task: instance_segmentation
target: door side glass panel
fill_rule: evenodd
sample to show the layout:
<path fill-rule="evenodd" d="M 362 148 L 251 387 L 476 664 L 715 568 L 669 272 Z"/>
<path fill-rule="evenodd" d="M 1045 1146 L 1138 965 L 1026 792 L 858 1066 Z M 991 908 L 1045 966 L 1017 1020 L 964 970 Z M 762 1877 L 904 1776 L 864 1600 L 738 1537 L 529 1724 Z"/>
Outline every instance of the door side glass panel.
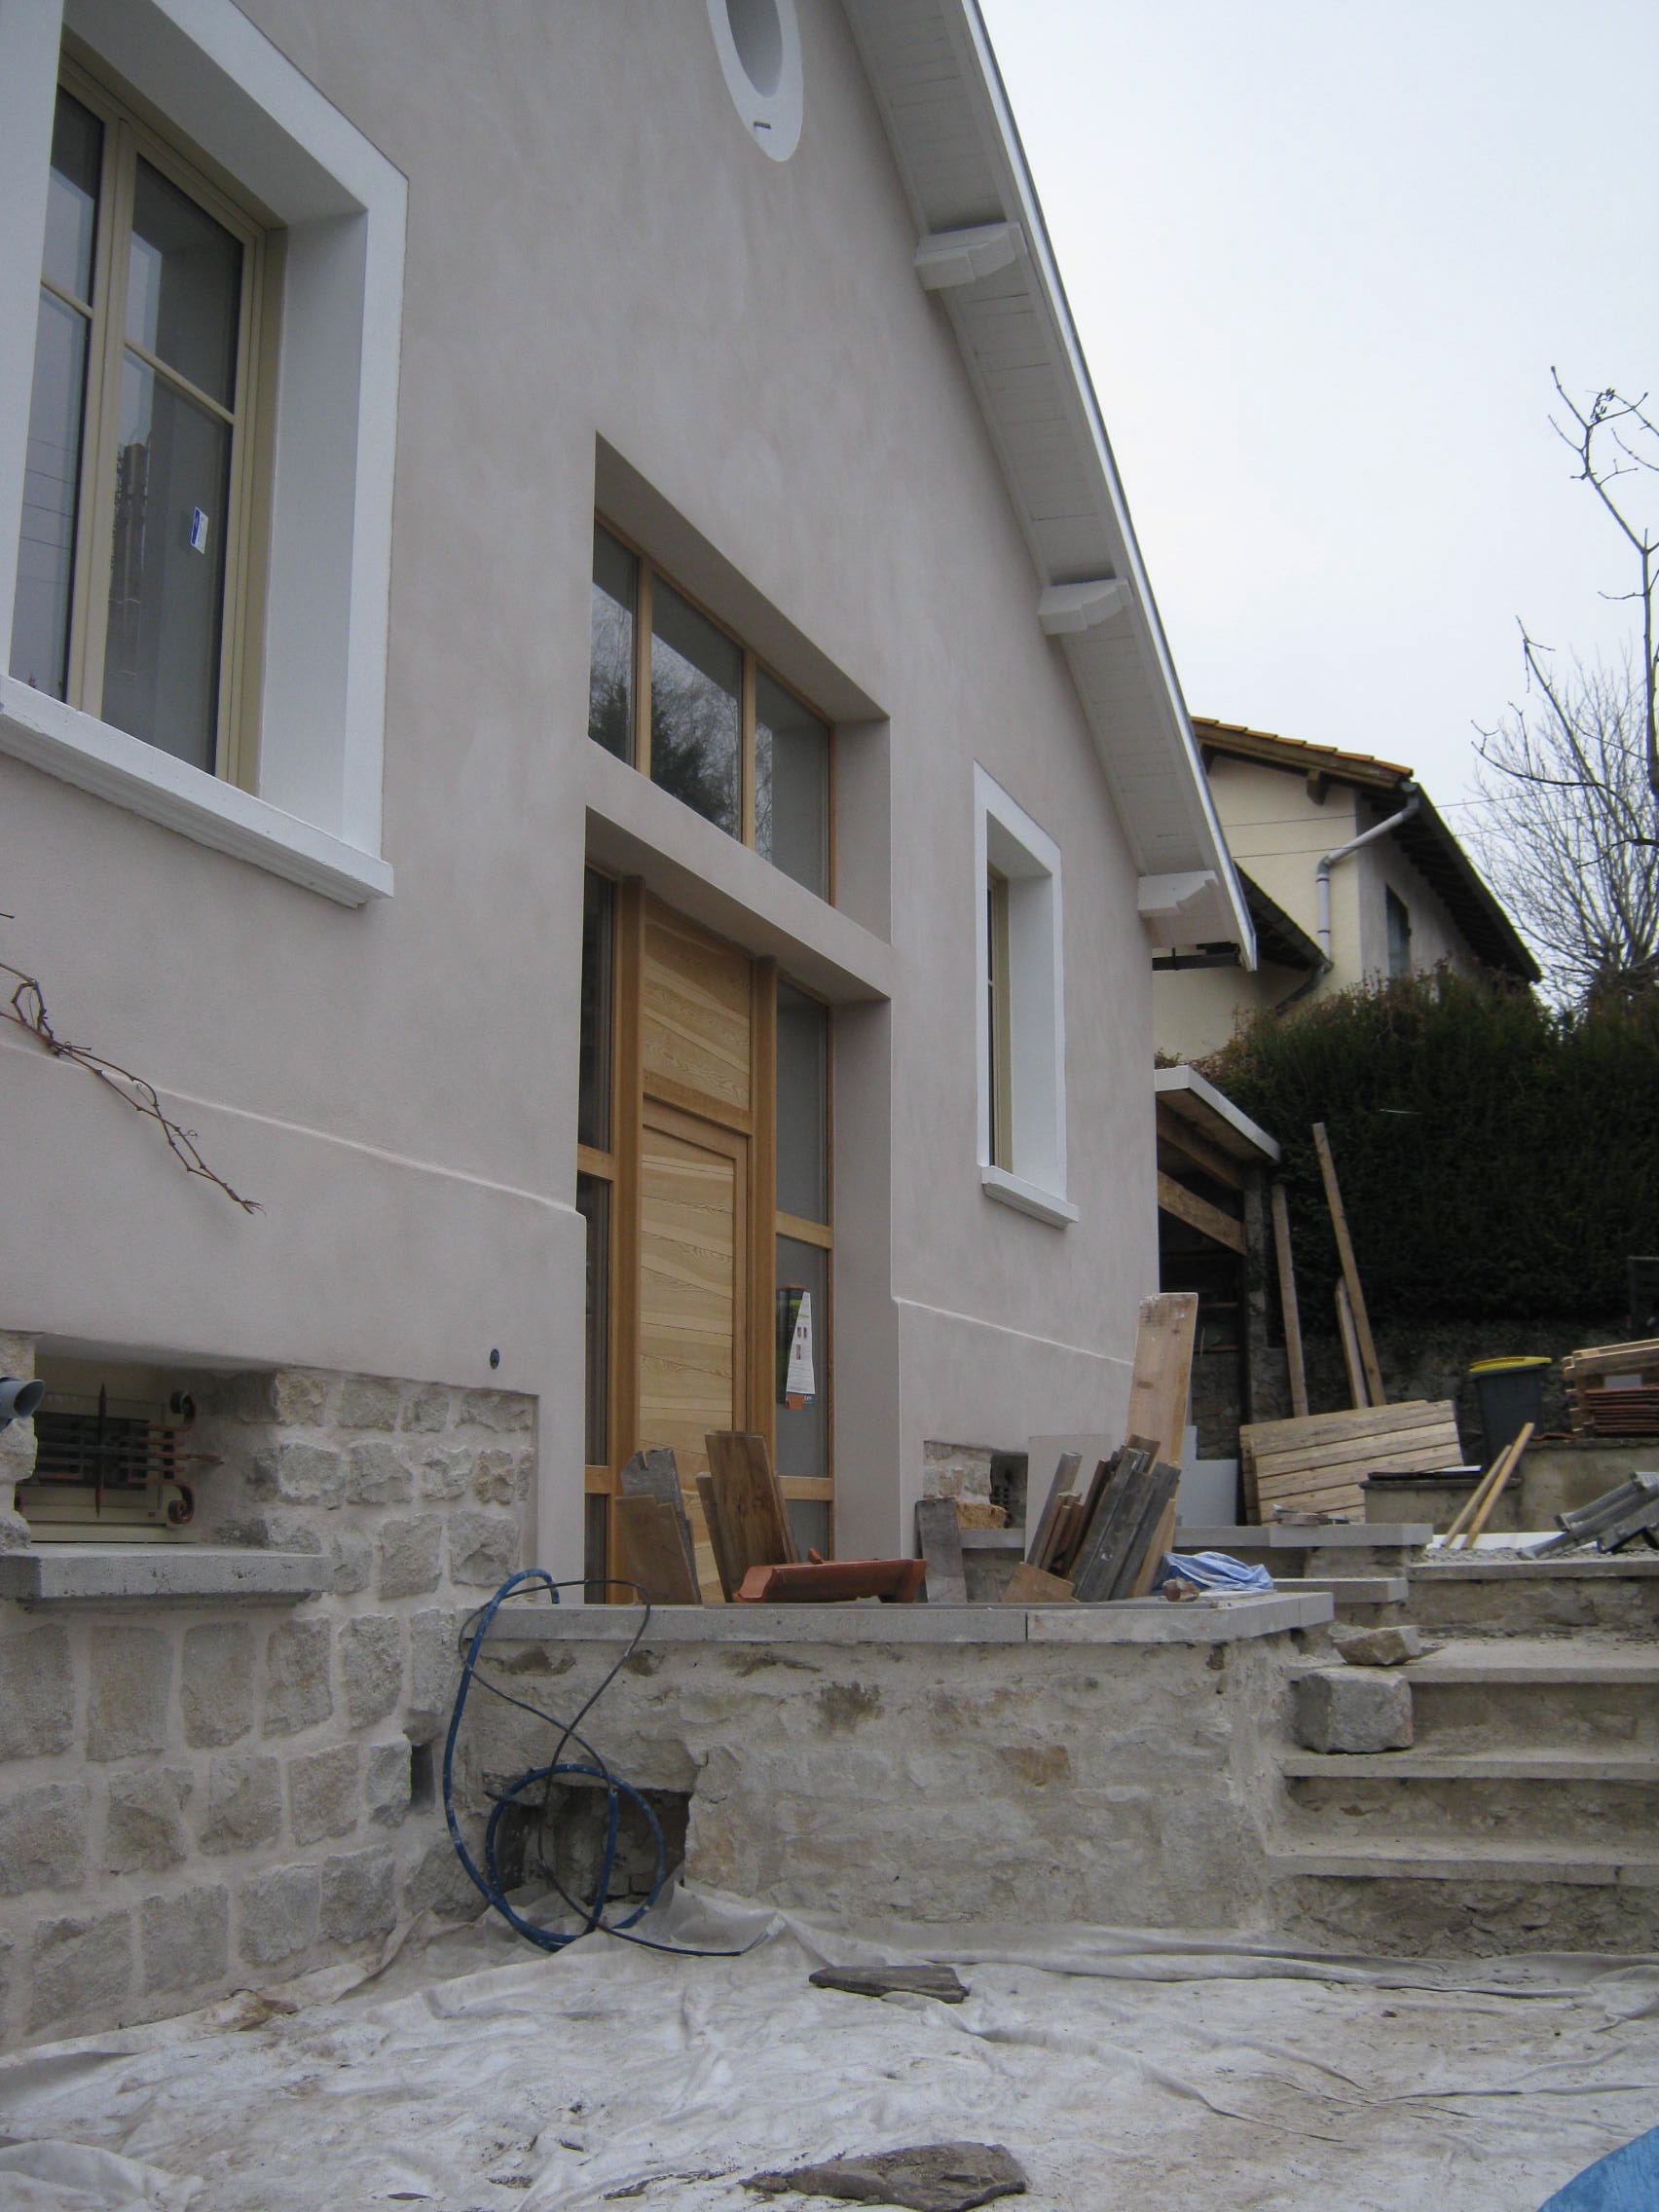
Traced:
<path fill-rule="evenodd" d="M 586 1224 L 585 1457 L 587 1465 L 605 1465 L 608 1454 L 608 1420 L 610 1186 L 599 1176 L 577 1174 L 577 1209 Z"/>
<path fill-rule="evenodd" d="M 793 1312 L 801 1291 L 810 1296 L 815 1391 L 808 1403 L 794 1408 L 786 1403 L 787 1373 L 780 1373 L 776 1394 L 776 1466 L 780 1477 L 826 1477 L 829 1473 L 828 1403 L 829 1337 L 828 1293 L 829 1256 L 822 1248 L 780 1235 L 776 1247 L 776 1281 L 779 1311 L 780 1366 L 787 1357 L 788 1346 L 783 1336 L 785 1317 Z"/>
<path fill-rule="evenodd" d="M 590 870 L 585 873 L 580 992 L 578 1143 L 603 1151 L 609 1150 L 610 1135 L 612 962 L 614 888 L 608 879 Z"/>
<path fill-rule="evenodd" d="M 825 1006 L 780 980 L 777 993 L 777 1208 L 810 1221 L 828 1223 L 829 1012 Z"/>

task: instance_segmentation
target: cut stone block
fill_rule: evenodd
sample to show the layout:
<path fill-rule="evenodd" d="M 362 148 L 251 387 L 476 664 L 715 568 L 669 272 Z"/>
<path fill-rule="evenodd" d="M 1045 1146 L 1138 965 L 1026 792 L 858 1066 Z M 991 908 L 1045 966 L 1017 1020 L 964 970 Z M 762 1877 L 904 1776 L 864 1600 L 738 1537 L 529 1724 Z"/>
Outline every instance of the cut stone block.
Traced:
<path fill-rule="evenodd" d="M 46 1784 L 0 1798 L 0 1897 L 40 1889 L 73 1889 L 86 1878 L 89 1793 L 84 1784 Z"/>
<path fill-rule="evenodd" d="M 118 1874 L 140 1870 L 160 1871 L 190 1857 L 191 1840 L 182 1813 L 182 1801 L 188 1793 L 191 1779 L 188 1769 L 166 1771 L 148 1767 L 117 1772 L 110 1779 L 104 1860 L 106 1870 Z"/>
<path fill-rule="evenodd" d="M 52 1754 L 67 1749 L 72 1735 L 74 1694 L 68 1635 L 61 1626 L 49 1626 L 0 1640 L 0 1758 L 9 1759 Z"/>
<path fill-rule="evenodd" d="M 146 1899 L 140 1907 L 140 1941 L 144 1989 L 150 1993 L 183 1993 L 201 1989 L 224 1978 L 228 1968 L 229 1891 L 222 1885 Z"/>
<path fill-rule="evenodd" d="M 281 1807 L 279 1762 L 272 1755 L 233 1754 L 213 1757 L 209 1763 L 207 1804 L 199 1838 L 203 1852 L 216 1854 L 248 1848 L 276 1840 L 280 1828 Z"/>
<path fill-rule="evenodd" d="M 411 1748 L 407 1738 L 400 1737 L 390 1743 L 373 1745 L 368 1748 L 364 1794 L 365 1802 L 371 1821 L 382 1827 L 395 1827 L 403 1821 L 411 1803 Z"/>
<path fill-rule="evenodd" d="M 320 1887 L 318 1870 L 313 1865 L 291 1866 L 249 1878 L 241 1887 L 240 1950 L 243 1961 L 255 1966 L 270 1966 L 289 1960 L 307 1949 L 316 1935 Z"/>
<path fill-rule="evenodd" d="M 164 1749 L 172 1669 L 172 1641 L 165 1630 L 129 1627 L 105 1629 L 92 1641 L 86 1751 L 92 1760 L 112 1760 Z"/>
<path fill-rule="evenodd" d="M 188 1629 L 183 1640 L 181 1696 L 185 1740 L 191 1747 L 216 1747 L 233 1743 L 248 1732 L 253 1722 L 254 1636 L 246 1623 L 216 1623 Z"/>
<path fill-rule="evenodd" d="M 450 1574 L 453 1582 L 465 1587 L 496 1588 L 514 1571 L 519 1562 L 519 1532 L 517 1523 L 506 1515 L 480 1509 L 458 1510 L 451 1518 L 449 1535 Z"/>
<path fill-rule="evenodd" d="M 1300 1677 L 1294 1684 L 1294 1732 L 1299 1743 L 1313 1751 L 1366 1753 L 1410 1748 L 1414 1740 L 1412 1697 L 1409 1682 L 1398 1675 L 1367 1670 L 1351 1671 L 1345 1669 L 1320 1670 Z"/>
<path fill-rule="evenodd" d="M 132 1974 L 132 1926 L 130 1913 L 124 1910 L 89 1918 L 65 1918 L 42 1924 L 36 1935 L 29 2025 L 34 2032 L 64 2024 L 80 2015 L 111 2016 L 128 1993 Z"/>
<path fill-rule="evenodd" d="M 288 1621 L 273 1631 L 267 1642 L 264 1730 L 269 1736 L 294 1733 L 330 1716 L 333 1701 L 329 1678 L 330 1624 L 325 1618 Z"/>
<path fill-rule="evenodd" d="M 379 1549 L 378 1594 L 382 1599 L 390 1600 L 435 1592 L 440 1579 L 443 1528 L 443 1517 L 435 1512 L 388 1522 L 380 1532 Z"/>
<path fill-rule="evenodd" d="M 387 1932 L 395 1925 L 395 1863 L 391 1850 L 383 1847 L 330 1860 L 323 1865 L 321 1884 L 321 1922 L 323 1935 L 336 1941 L 351 1944 Z"/>
<path fill-rule="evenodd" d="M 353 1503 L 379 1505 L 407 1502 L 412 1495 L 414 1480 L 411 1469 L 390 1441 L 378 1438 L 352 1446 L 348 1457 L 347 1498 Z"/>
<path fill-rule="evenodd" d="M 295 1842 L 302 1845 L 349 1834 L 356 1825 L 358 1806 L 358 1754 L 355 1745 L 349 1744 L 292 1757 L 287 1764 L 291 1827 Z"/>
<path fill-rule="evenodd" d="M 396 1705 L 402 1692 L 403 1671 L 400 1625 L 395 1617 L 367 1615 L 346 1622 L 340 1636 L 343 1685 L 351 1725 L 362 1727 L 386 1716 Z"/>

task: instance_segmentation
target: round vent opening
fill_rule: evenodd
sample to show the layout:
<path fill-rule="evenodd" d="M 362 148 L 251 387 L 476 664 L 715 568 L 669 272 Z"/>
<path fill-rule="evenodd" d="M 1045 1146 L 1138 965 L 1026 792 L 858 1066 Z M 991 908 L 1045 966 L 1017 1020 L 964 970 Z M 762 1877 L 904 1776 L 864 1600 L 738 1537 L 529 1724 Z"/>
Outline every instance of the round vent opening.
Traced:
<path fill-rule="evenodd" d="M 778 92 L 784 72 L 784 32 L 777 0 L 725 0 L 727 19 L 739 61 L 752 86 L 762 99 L 771 100 Z"/>

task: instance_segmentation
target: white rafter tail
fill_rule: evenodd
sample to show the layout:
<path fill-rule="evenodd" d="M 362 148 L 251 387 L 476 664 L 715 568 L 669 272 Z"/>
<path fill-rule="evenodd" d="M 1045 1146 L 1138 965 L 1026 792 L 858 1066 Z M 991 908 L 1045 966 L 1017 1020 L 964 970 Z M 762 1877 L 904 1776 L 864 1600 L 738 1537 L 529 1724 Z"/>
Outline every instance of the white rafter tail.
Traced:
<path fill-rule="evenodd" d="M 1041 628 L 1049 636 L 1074 635 L 1095 628 L 1127 610 L 1133 605 L 1133 588 L 1126 579 L 1105 578 L 1095 580 L 1049 586 L 1040 595 L 1038 610 Z"/>
<path fill-rule="evenodd" d="M 1155 946 L 1164 949 L 1222 940 L 1229 933 L 1226 892 L 1216 871 L 1197 870 L 1139 877 L 1137 899 L 1139 915 Z"/>
<path fill-rule="evenodd" d="M 920 240 L 913 261 L 924 288 L 932 292 L 976 283 L 1025 258 L 1026 243 L 1022 228 L 1014 222 L 1001 222 L 945 233 L 933 233 Z"/>

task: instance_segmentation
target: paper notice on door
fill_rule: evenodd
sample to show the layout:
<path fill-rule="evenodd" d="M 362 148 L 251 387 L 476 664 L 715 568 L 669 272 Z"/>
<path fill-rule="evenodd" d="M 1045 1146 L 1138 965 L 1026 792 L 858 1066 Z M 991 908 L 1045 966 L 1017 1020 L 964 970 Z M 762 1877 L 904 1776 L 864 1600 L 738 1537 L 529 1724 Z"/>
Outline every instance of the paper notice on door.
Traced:
<path fill-rule="evenodd" d="M 794 1318 L 786 1377 L 785 1402 L 792 1410 L 799 1410 L 811 1402 L 816 1390 L 814 1367 L 811 1303 L 810 1293 L 802 1289 Z"/>

